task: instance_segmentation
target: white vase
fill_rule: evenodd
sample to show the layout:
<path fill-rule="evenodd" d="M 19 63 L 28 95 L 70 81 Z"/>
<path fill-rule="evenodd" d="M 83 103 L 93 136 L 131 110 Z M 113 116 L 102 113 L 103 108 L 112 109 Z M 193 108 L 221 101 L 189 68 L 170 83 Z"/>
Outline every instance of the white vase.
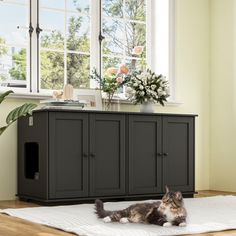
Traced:
<path fill-rule="evenodd" d="M 153 104 L 154 106 L 153 102 L 149 101 L 145 102 L 140 105 L 140 112 L 151 113 L 155 112 L 154 111 L 154 107 Z"/>

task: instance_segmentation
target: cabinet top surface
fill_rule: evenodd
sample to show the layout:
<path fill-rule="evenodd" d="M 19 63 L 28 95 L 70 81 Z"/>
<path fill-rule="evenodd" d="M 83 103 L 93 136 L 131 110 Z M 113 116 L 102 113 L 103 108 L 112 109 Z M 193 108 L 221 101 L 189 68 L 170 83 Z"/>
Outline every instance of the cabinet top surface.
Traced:
<path fill-rule="evenodd" d="M 123 114 L 140 115 L 158 115 L 165 116 L 163 115 L 172 116 L 187 116 L 194 117 L 198 116 L 197 114 L 193 114 L 173 113 L 160 113 L 156 112 L 152 113 L 136 112 L 122 111 L 112 111 L 94 110 L 87 110 L 85 109 L 81 110 L 69 109 L 51 108 L 46 108 L 44 109 L 40 109 L 34 110 L 34 113 L 43 112 L 57 112 L 68 113 L 66 112 L 75 113 L 92 113 L 109 114 Z"/>

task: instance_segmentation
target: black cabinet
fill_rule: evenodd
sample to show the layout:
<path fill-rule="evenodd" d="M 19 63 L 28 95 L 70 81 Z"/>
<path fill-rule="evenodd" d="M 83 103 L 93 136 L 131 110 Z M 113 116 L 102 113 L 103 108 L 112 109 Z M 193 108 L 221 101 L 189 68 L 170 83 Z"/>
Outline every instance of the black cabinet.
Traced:
<path fill-rule="evenodd" d="M 129 194 L 146 194 L 160 192 L 164 192 L 166 185 L 175 190 L 180 190 L 185 192 L 189 191 L 189 192 L 193 191 L 194 181 L 194 168 L 194 118 L 190 117 L 153 116 L 137 115 L 130 115 L 129 118 Z"/>
<path fill-rule="evenodd" d="M 194 115 L 183 115 L 147 114 L 124 112 L 80 111 L 49 110 L 35 111 L 32 117 L 21 118 L 18 123 L 18 196 L 22 199 L 31 199 L 43 202 L 59 202 L 87 200 L 98 198 L 118 198 L 159 197 L 163 194 L 165 184 L 173 189 L 177 189 L 190 196 L 194 193 Z"/>
<path fill-rule="evenodd" d="M 185 192 L 192 191 L 194 184 L 194 128 L 194 119 L 190 117 L 163 117 L 163 150 L 162 148 L 163 156 L 163 186 L 168 185 L 171 189 L 176 190 L 180 190 Z"/>
<path fill-rule="evenodd" d="M 90 192 L 89 196 L 102 196 L 125 195 L 125 115 L 103 114 L 90 114 L 90 134 L 89 138 L 90 156 Z"/>
<path fill-rule="evenodd" d="M 49 165 L 49 169 L 48 173 L 49 177 L 49 199 L 66 198 L 73 198 L 79 196 L 83 197 L 88 195 L 88 159 L 87 155 L 88 151 L 88 114 L 72 113 L 61 113 L 51 112 L 49 116 L 49 156 L 48 161 Z"/>
<path fill-rule="evenodd" d="M 153 193 L 162 192 L 162 159 L 158 155 L 162 150 L 162 121 L 161 117 L 157 116 L 133 115 L 129 115 L 129 144 L 128 148 L 129 152 L 129 194 L 149 194 Z"/>

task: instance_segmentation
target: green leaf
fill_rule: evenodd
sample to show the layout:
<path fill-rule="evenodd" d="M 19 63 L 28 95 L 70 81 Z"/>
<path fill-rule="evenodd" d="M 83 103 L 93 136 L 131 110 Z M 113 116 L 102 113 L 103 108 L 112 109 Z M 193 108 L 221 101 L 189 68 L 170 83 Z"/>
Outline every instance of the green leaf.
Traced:
<path fill-rule="evenodd" d="M 19 118 L 23 116 L 30 115 L 32 114 L 33 109 L 37 107 L 37 105 L 35 104 L 30 103 L 26 103 L 21 106 L 16 108 L 9 113 L 6 119 L 6 122 L 8 125 L 12 123 L 18 119 Z"/>
<path fill-rule="evenodd" d="M 14 93 L 12 90 L 10 90 L 0 95 L 0 104 L 4 101 L 5 97 L 7 97 L 9 94 Z"/>
<path fill-rule="evenodd" d="M 1 127 L 0 130 L 0 135 L 5 131 L 8 126 L 3 126 L 5 127 Z"/>

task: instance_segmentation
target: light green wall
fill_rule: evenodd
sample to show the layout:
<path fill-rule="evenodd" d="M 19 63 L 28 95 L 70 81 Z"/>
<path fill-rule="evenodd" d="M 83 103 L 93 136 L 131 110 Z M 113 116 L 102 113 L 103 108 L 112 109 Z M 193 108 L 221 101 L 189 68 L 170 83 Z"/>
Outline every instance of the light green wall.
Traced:
<path fill-rule="evenodd" d="M 200 190 L 205 189 L 209 189 L 209 155 L 210 149 L 209 140 L 209 120 L 210 116 L 209 112 L 210 108 L 209 89 L 209 0 L 176 0 L 176 97 L 178 101 L 184 103 L 180 106 L 156 107 L 156 111 L 170 113 L 192 113 L 200 115 L 196 120 L 196 189 Z M 0 199 L 14 199 L 16 191 L 16 152 L 17 148 L 16 143 L 16 127 L 14 124 L 0 139 Z M 12 108 L 24 101 L 9 99 L 6 103 L 2 104 L 0 114 L 0 124 L 3 124 L 2 117 Z M 131 105 L 122 105 L 123 110 L 138 110 L 138 108 Z"/>
<path fill-rule="evenodd" d="M 236 191 L 236 91 L 236 11 L 236 0 L 211 0 L 211 78 L 210 82 L 211 90 L 211 116 L 210 120 L 211 126 L 211 138 L 210 136 L 211 143 L 210 174 L 211 172 L 210 185 L 210 189 L 217 190 Z"/>

